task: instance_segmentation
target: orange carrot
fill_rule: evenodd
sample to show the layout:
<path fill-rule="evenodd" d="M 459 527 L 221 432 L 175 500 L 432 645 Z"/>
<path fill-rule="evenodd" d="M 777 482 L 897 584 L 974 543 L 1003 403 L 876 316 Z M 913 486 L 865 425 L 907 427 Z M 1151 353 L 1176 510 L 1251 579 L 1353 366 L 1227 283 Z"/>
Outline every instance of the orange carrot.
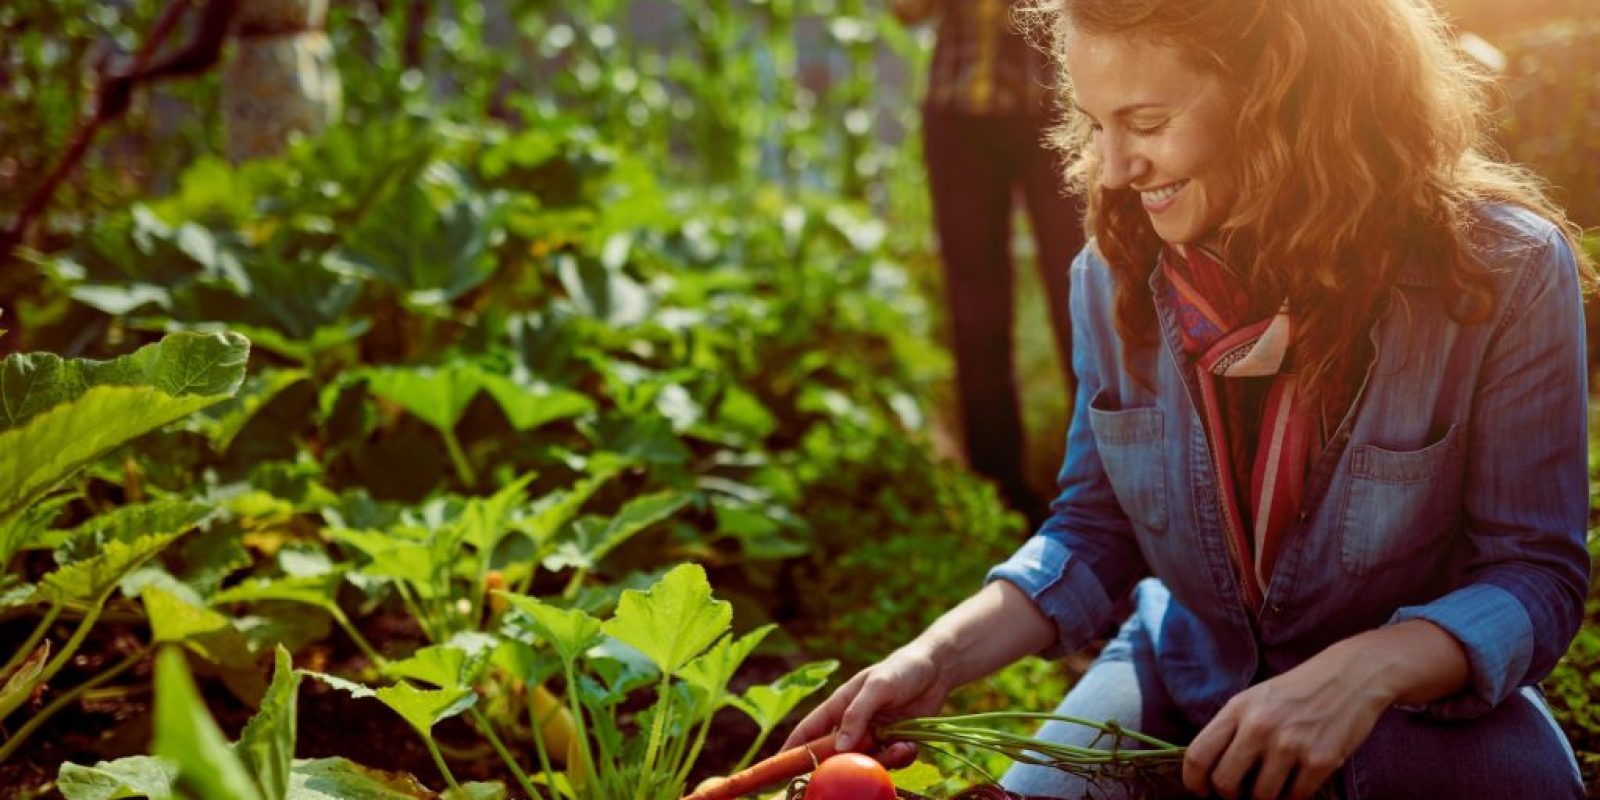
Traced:
<path fill-rule="evenodd" d="M 731 776 L 707 780 L 682 800 L 731 800 L 809 773 L 822 761 L 840 752 L 835 744 L 836 734 L 830 734 L 782 752 Z M 875 745 L 869 734 L 860 743 L 860 750 L 872 750 Z"/>

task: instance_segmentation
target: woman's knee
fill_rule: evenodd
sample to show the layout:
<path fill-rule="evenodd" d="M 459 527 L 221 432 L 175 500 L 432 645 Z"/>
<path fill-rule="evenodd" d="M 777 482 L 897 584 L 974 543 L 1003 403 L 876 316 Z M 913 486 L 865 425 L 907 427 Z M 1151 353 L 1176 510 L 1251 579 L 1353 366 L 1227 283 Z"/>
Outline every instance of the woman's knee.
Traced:
<path fill-rule="evenodd" d="M 1346 797 L 1350 800 L 1384 800 L 1406 798 L 1480 798 L 1537 797 L 1552 800 L 1583 797 L 1582 780 L 1568 744 L 1534 689 L 1526 689 L 1481 718 L 1464 721 L 1442 721 L 1413 713 L 1391 710 L 1385 713 L 1368 739 L 1349 760 L 1344 771 Z"/>

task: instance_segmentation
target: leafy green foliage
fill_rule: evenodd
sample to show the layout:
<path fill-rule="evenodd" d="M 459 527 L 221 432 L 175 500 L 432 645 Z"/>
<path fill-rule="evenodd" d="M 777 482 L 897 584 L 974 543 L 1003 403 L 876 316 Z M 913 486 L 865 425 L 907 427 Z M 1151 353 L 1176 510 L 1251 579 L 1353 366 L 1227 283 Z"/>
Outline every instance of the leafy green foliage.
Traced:
<path fill-rule="evenodd" d="M 119 445 L 219 401 L 236 391 L 242 381 L 249 343 L 234 334 L 191 334 L 174 336 L 124 357 L 106 362 L 66 360 L 47 354 L 14 355 L 0 362 L 0 399 L 7 410 L 0 422 L 0 521 L 18 514 L 69 475 Z"/>
<path fill-rule="evenodd" d="M 258 798 L 262 800 L 349 800 L 354 797 L 375 800 L 429 800 L 436 797 L 504 800 L 505 788 L 496 783 L 470 782 L 438 795 L 408 775 L 385 773 L 339 758 L 293 760 L 296 737 L 296 699 L 301 673 L 293 669 L 288 651 L 278 648 L 272 683 L 257 714 L 248 721 L 238 742 L 228 745 L 201 698 L 179 650 L 165 647 L 157 656 L 155 732 L 155 756 L 132 756 L 87 767 L 71 763 L 62 764 L 57 784 L 67 800 L 115 800 L 147 797 L 151 800 L 225 800 L 232 798 Z M 375 694 L 353 683 L 332 681 L 369 696 Z"/>
<path fill-rule="evenodd" d="M 90 768 L 69 762 L 61 765 L 57 783 L 59 789 L 67 800 L 118 800 L 141 797 L 170 798 L 179 772 L 175 762 L 151 756 L 132 756 L 112 762 L 101 762 Z"/>
<path fill-rule="evenodd" d="M 782 717 L 823 685 L 835 662 L 809 664 L 769 686 L 752 687 L 742 699 L 728 693 L 727 683 L 772 627 L 764 627 L 738 638 L 731 635 L 731 604 L 715 598 L 702 566 L 684 563 L 670 570 L 645 591 L 626 590 L 610 618 L 602 621 L 579 610 L 558 608 L 535 598 L 507 594 L 504 598 L 524 616 L 510 618 L 507 633 L 530 646 L 552 648 L 560 660 L 579 741 L 578 756 L 586 779 L 572 786 L 579 800 L 598 800 L 626 796 L 669 800 L 683 795 L 685 781 L 703 746 L 714 712 L 730 704 L 757 719 L 763 740 Z M 626 740 L 618 723 L 620 704 L 636 689 L 652 683 L 656 686 L 653 704 L 637 716 L 640 736 Z"/>
<path fill-rule="evenodd" d="M 255 782 L 233 751 L 208 711 L 184 663 L 181 649 L 165 648 L 158 653 L 156 667 L 153 754 L 178 764 L 178 774 L 175 787 L 179 795 L 212 800 L 262 800 Z"/>
<path fill-rule="evenodd" d="M 256 715 L 246 724 L 235 749 L 251 773 L 264 800 L 286 800 L 289 794 L 297 727 L 297 695 L 300 675 L 293 670 L 290 654 L 280 646 L 275 652 L 275 665 L 272 681 Z"/>
<path fill-rule="evenodd" d="M 1600 160 L 1593 156 L 1600 146 L 1600 124 L 1591 113 L 1600 100 L 1600 26 L 1590 17 L 1574 17 L 1515 35 L 1504 43 L 1510 65 L 1507 86 L 1510 103 L 1502 134 L 1511 157 L 1528 165 L 1551 184 L 1557 199 L 1575 222 L 1586 227 L 1600 226 L 1600 202 L 1588 188 L 1600 183 Z"/>
<path fill-rule="evenodd" d="M 648 592 L 627 591 L 623 593 L 616 615 L 601 627 L 604 632 L 634 647 L 647 656 L 663 674 L 676 675 L 690 659 L 708 647 L 729 628 L 732 616 L 731 604 L 713 599 L 702 568 L 697 565 L 685 564 L 674 568 Z"/>

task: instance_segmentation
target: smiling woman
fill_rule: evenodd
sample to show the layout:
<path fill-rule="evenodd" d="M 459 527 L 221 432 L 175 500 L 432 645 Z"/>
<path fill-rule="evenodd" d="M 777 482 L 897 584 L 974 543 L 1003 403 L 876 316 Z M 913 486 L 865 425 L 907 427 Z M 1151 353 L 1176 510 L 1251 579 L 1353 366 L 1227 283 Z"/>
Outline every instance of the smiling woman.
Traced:
<path fill-rule="evenodd" d="M 1585 365 L 1581 296 L 1595 281 L 1572 226 L 1523 169 L 1489 159 L 1481 148 L 1484 81 L 1424 0 L 1043 0 L 1030 16 L 1064 70 L 1064 119 L 1055 136 L 1088 203 L 1088 245 L 1073 265 L 1071 295 L 1078 397 L 1052 515 L 1016 554 L 990 571 L 988 585 L 908 645 L 854 677 L 795 730 L 796 741 L 839 727 L 841 748 L 873 720 L 930 713 L 953 688 L 1028 654 L 1064 655 L 1090 642 L 1131 603 L 1119 633 L 1056 711 L 1067 717 L 1111 720 L 1170 741 L 1188 741 L 1183 780 L 1198 795 L 1308 798 L 1323 789 L 1351 797 L 1579 797 L 1583 791 L 1571 752 L 1534 686 L 1559 660 L 1580 622 L 1588 576 Z M 1003 781 L 1015 793 L 1053 797 L 1122 796 L 1044 766 L 1016 766 Z M 1079 745 L 1080 728 L 1048 724 L 1039 737 Z M 904 743 L 886 753 L 892 762 L 911 757 Z"/>
<path fill-rule="evenodd" d="M 1158 237 L 1167 242 L 1190 243 L 1215 234 L 1234 204 L 1236 188 L 1227 140 L 1228 124 L 1237 114 L 1237 103 L 1216 75 L 1197 71 L 1185 64 L 1178 49 L 1144 39 L 1072 29 L 1067 30 L 1063 43 L 1070 75 L 1076 87 L 1076 108 L 1087 120 L 1099 159 L 1098 184 L 1102 189 L 1136 191 Z"/>

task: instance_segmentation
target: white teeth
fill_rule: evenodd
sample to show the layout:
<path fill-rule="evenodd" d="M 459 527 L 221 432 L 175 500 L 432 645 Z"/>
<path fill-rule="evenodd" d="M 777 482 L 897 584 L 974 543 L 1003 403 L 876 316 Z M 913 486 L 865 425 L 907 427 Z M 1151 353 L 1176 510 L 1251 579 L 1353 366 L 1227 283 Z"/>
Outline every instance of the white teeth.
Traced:
<path fill-rule="evenodd" d="M 1185 186 L 1188 182 L 1188 179 L 1177 183 L 1171 184 L 1158 190 L 1146 191 L 1141 192 L 1142 201 L 1146 204 L 1154 205 L 1165 201 L 1171 197 Z"/>

